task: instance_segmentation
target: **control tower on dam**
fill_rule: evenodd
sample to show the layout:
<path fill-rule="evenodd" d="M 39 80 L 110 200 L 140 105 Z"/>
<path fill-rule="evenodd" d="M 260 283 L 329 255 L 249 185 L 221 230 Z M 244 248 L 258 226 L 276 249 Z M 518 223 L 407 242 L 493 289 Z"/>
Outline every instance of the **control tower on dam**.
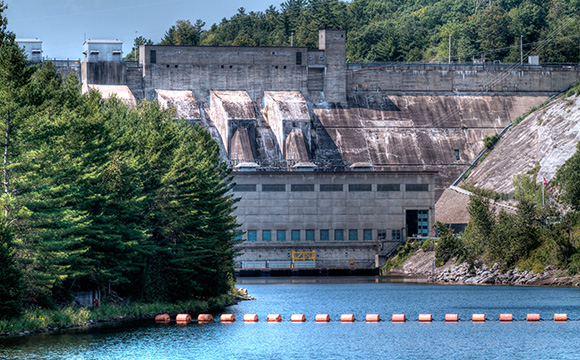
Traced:
<path fill-rule="evenodd" d="M 207 128 L 220 145 L 223 158 L 233 166 L 236 185 L 232 192 L 241 198 L 236 214 L 241 225 L 238 236 L 244 239 L 237 265 L 244 267 L 322 266 L 327 267 L 373 267 L 383 261 L 385 255 L 409 236 L 427 236 L 432 234 L 435 200 L 484 148 L 483 139 L 496 134 L 515 119 L 573 83 L 578 77 L 580 69 L 575 66 L 560 67 L 517 65 L 348 64 L 345 57 L 345 31 L 320 30 L 319 48 L 281 47 L 140 46 L 139 63 L 110 60 L 105 55 L 94 61 L 87 57 L 81 64 L 82 88 L 100 90 L 105 97 L 114 93 L 131 107 L 140 100 L 158 100 L 162 105 L 175 107 L 177 116 Z M 87 52 L 104 52 L 111 48 L 101 42 L 87 44 Z M 293 261 L 293 254 L 313 252 L 316 256 L 305 262 Z"/>

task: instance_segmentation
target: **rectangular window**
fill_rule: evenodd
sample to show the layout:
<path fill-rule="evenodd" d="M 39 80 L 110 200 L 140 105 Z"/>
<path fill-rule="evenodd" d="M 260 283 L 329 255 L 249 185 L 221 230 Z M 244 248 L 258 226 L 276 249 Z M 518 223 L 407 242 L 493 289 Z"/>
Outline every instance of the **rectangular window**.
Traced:
<path fill-rule="evenodd" d="M 300 241 L 300 230 L 291 230 L 291 240 L 294 241 Z"/>
<path fill-rule="evenodd" d="M 400 241 L 401 239 L 401 230 L 399 229 L 395 230 L 392 230 L 392 240 L 395 241 Z"/>
<path fill-rule="evenodd" d="M 349 191 L 354 192 L 365 192 L 372 191 L 372 184 L 349 184 Z"/>
<path fill-rule="evenodd" d="M 302 52 L 296 52 L 296 65 L 302 65 Z"/>
<path fill-rule="evenodd" d="M 263 184 L 262 187 L 262 191 L 265 192 L 282 192 L 286 191 L 285 184 Z"/>
<path fill-rule="evenodd" d="M 263 230 L 262 233 L 262 240 L 265 241 L 271 241 L 272 235 L 271 230 Z"/>
<path fill-rule="evenodd" d="M 343 241 L 344 239 L 344 230 L 340 229 L 336 229 L 334 232 L 334 240 L 337 241 Z"/>
<path fill-rule="evenodd" d="M 151 50 L 150 53 L 150 60 L 151 64 L 156 64 L 156 50 Z"/>
<path fill-rule="evenodd" d="M 310 230 L 306 230 L 306 241 L 315 241 L 315 230 L 309 229 Z"/>
<path fill-rule="evenodd" d="M 328 241 L 329 239 L 329 230 L 325 229 L 324 230 L 320 230 L 320 240 L 323 241 Z"/>
<path fill-rule="evenodd" d="M 400 184 L 378 184 L 377 187 L 377 191 L 382 192 L 395 192 L 400 191 Z"/>
<path fill-rule="evenodd" d="M 454 153 L 457 161 L 461 160 L 460 159 L 460 156 L 459 149 L 454 149 Z"/>
<path fill-rule="evenodd" d="M 377 230 L 377 239 L 380 240 L 386 240 L 386 235 L 387 231 L 385 230 Z"/>
<path fill-rule="evenodd" d="M 363 232 L 363 240 L 368 241 L 374 240 L 372 238 L 372 229 L 364 229 Z"/>
<path fill-rule="evenodd" d="M 358 230 L 356 229 L 350 229 L 349 232 L 349 240 L 352 241 L 357 241 L 358 239 Z"/>
<path fill-rule="evenodd" d="M 286 241 L 286 230 L 277 230 L 277 241 Z"/>
<path fill-rule="evenodd" d="M 314 184 L 292 184 L 291 187 L 291 191 L 296 192 L 310 192 L 314 191 Z"/>
<path fill-rule="evenodd" d="M 234 241 L 242 241 L 243 239 L 243 231 L 239 230 L 236 230 L 234 233 Z"/>
<path fill-rule="evenodd" d="M 320 184 L 320 191 L 323 192 L 342 192 L 343 190 L 343 184 Z"/>
<path fill-rule="evenodd" d="M 256 190 L 256 184 L 235 184 L 233 188 L 233 192 L 255 192 Z"/>
<path fill-rule="evenodd" d="M 427 184 L 406 184 L 406 186 L 405 190 L 409 192 L 422 192 L 429 191 L 429 185 Z"/>
<path fill-rule="evenodd" d="M 248 236 L 248 241 L 257 241 L 257 230 L 248 230 L 247 234 Z"/>

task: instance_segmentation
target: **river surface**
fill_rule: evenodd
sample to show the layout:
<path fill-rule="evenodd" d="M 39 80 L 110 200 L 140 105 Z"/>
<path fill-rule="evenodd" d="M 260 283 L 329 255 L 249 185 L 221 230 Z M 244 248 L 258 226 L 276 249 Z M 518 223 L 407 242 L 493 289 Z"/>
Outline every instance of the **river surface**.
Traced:
<path fill-rule="evenodd" d="M 230 324 L 213 323 L 200 325 L 195 323 L 183 326 L 174 324 L 159 325 L 150 320 L 97 326 L 89 329 L 68 330 L 55 333 L 0 339 L 0 359 L 237 359 L 557 359 L 580 359 L 580 288 L 486 286 L 449 286 L 403 282 L 374 278 L 304 278 L 300 279 L 242 278 L 237 285 L 244 288 L 258 300 L 242 302 L 225 310 L 236 315 L 238 321 Z M 383 320 L 379 323 L 365 323 L 364 318 L 367 313 L 379 313 Z M 566 313 L 571 321 L 556 324 L 552 321 L 553 313 Z M 257 323 L 242 323 L 243 314 L 256 313 L 261 320 Z M 403 323 L 391 323 L 392 313 L 404 313 L 410 321 Z M 266 318 L 269 313 L 281 313 L 283 323 L 266 323 Z M 315 314 L 330 313 L 331 323 L 314 323 Z M 339 317 L 345 313 L 355 314 L 357 321 L 353 323 L 339 323 Z M 434 323 L 420 323 L 416 321 L 420 313 L 432 313 Z M 446 313 L 458 313 L 461 321 L 457 323 L 442 322 Z M 501 313 L 512 313 L 516 321 L 504 324 L 497 321 Z M 542 321 L 535 323 L 524 322 L 527 313 L 540 313 Z M 471 323 L 473 313 L 484 313 L 489 320 L 484 323 Z M 304 323 L 290 323 L 290 316 L 302 312 L 308 320 Z"/>

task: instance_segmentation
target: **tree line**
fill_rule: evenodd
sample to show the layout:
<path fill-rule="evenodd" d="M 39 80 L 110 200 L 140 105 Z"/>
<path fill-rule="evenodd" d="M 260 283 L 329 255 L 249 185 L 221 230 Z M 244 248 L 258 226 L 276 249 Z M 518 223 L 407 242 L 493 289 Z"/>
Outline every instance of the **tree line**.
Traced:
<path fill-rule="evenodd" d="M 132 110 L 115 98 L 104 100 L 96 90 L 82 95 L 77 76 L 62 77 L 51 62 L 32 67 L 8 30 L 5 17 L 0 16 L 0 134 L 2 140 L 2 192 L 0 198 L 0 317 L 15 316 L 26 306 L 52 307 L 73 301 L 75 290 L 99 290 L 104 300 L 115 297 L 151 302 L 168 302 L 217 296 L 228 292 L 233 284 L 234 230 L 237 225 L 233 212 L 235 201 L 228 192 L 233 185 L 230 171 L 220 157 L 218 145 L 204 128 L 176 119 L 173 110 L 161 108 L 157 102 L 142 102 Z M 0 0 L 0 15 L 6 8 Z"/>
<path fill-rule="evenodd" d="M 342 29 L 347 31 L 346 49 L 347 62 L 366 61 L 447 62 L 451 54 L 451 62 L 496 61 L 519 63 L 522 51 L 526 63 L 528 55 L 538 55 L 543 63 L 579 62 L 580 50 L 577 45 L 580 37 L 580 2 L 569 0 L 494 0 L 490 1 L 470 0 L 353 0 L 349 2 L 337 0 L 286 0 L 277 8 L 272 5 L 263 11 L 246 11 L 243 7 L 234 15 L 204 30 L 205 24 L 201 19 L 192 22 L 186 19 L 179 20 L 166 31 L 159 44 L 166 45 L 247 46 L 287 46 L 291 45 L 312 48 L 318 48 L 318 29 Z M 135 46 L 154 43 L 149 39 L 141 37 L 135 39 Z M 132 53 L 126 57 L 131 60 L 136 55 Z"/>

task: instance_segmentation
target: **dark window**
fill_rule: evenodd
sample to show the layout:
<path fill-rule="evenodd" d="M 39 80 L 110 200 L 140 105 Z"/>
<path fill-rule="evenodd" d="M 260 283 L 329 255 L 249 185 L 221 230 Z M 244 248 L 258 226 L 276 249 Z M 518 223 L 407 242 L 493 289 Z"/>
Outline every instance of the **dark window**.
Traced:
<path fill-rule="evenodd" d="M 372 240 L 372 229 L 364 229 L 363 232 L 363 240 Z"/>
<path fill-rule="evenodd" d="M 344 230 L 340 229 L 336 229 L 334 233 L 335 234 L 334 239 L 334 240 L 339 241 L 343 241 L 344 239 Z"/>
<path fill-rule="evenodd" d="M 429 191 L 429 185 L 427 184 L 406 184 L 406 188 L 405 190 L 409 192 L 418 192 Z"/>
<path fill-rule="evenodd" d="M 248 233 L 248 241 L 256 241 L 257 239 L 257 230 L 248 230 L 247 235 Z"/>
<path fill-rule="evenodd" d="M 349 240 L 353 241 L 357 241 L 358 239 L 358 230 L 356 229 L 350 229 L 349 232 Z"/>
<path fill-rule="evenodd" d="M 320 191 L 329 192 L 338 192 L 343 191 L 343 184 L 320 184 Z"/>
<path fill-rule="evenodd" d="M 263 230 L 262 233 L 262 240 L 265 241 L 271 241 L 271 237 L 272 235 L 271 230 Z"/>
<path fill-rule="evenodd" d="M 263 184 L 262 187 L 262 191 L 265 192 L 283 192 L 286 190 L 285 185 L 286 184 Z"/>
<path fill-rule="evenodd" d="M 178 65 L 175 65 L 175 68 L 178 68 Z"/>
<path fill-rule="evenodd" d="M 296 65 L 302 65 L 302 52 L 296 52 Z"/>
<path fill-rule="evenodd" d="M 294 241 L 300 241 L 300 230 L 291 230 L 291 240 Z"/>
<path fill-rule="evenodd" d="M 395 230 L 392 230 L 392 240 L 395 241 L 400 241 L 401 239 L 401 230 L 399 229 Z"/>
<path fill-rule="evenodd" d="M 328 241 L 329 239 L 329 230 L 325 229 L 324 230 L 320 230 L 320 240 L 323 241 Z"/>
<path fill-rule="evenodd" d="M 151 50 L 150 53 L 150 61 L 152 64 L 156 64 L 156 50 Z"/>
<path fill-rule="evenodd" d="M 372 191 L 372 184 L 349 184 L 349 191 L 358 192 L 363 192 Z"/>
<path fill-rule="evenodd" d="M 277 230 L 277 241 L 286 241 L 286 230 Z"/>
<path fill-rule="evenodd" d="M 314 184 L 292 184 L 291 187 L 291 191 L 300 192 L 307 192 L 314 191 Z"/>
<path fill-rule="evenodd" d="M 387 192 L 400 191 L 400 184 L 378 184 L 377 187 L 377 191 L 382 192 Z"/>
<path fill-rule="evenodd" d="M 455 149 L 454 151 L 455 155 L 457 161 L 461 160 L 460 159 L 459 149 Z"/>
<path fill-rule="evenodd" d="M 306 230 L 306 240 L 309 241 L 314 241 L 315 239 L 315 230 L 313 230 L 309 229 L 311 230 Z"/>
<path fill-rule="evenodd" d="M 235 184 L 233 188 L 233 192 L 255 192 L 256 190 L 256 184 Z"/>
<path fill-rule="evenodd" d="M 380 240 L 386 240 L 386 235 L 387 231 L 385 230 L 377 230 L 377 239 Z"/>
<path fill-rule="evenodd" d="M 243 231 L 237 230 L 234 233 L 234 241 L 239 241 L 243 240 Z"/>

